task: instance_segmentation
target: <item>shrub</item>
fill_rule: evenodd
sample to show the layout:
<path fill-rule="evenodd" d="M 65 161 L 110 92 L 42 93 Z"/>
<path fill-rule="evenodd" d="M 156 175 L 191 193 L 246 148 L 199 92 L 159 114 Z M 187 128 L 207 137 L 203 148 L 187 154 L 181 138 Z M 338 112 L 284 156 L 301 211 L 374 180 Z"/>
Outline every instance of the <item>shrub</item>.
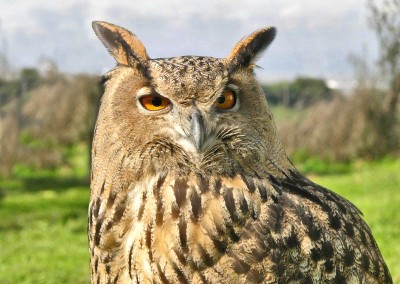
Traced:
<path fill-rule="evenodd" d="M 302 149 L 311 155 L 320 157 L 327 161 L 348 161 L 355 158 L 378 158 L 396 150 L 400 146 L 399 139 L 398 116 L 394 122 L 391 116 L 383 109 L 384 96 L 378 90 L 372 89 L 358 89 L 352 96 L 337 98 L 329 102 L 321 102 L 309 108 L 303 119 L 295 121 L 284 121 L 279 124 L 279 132 L 283 143 L 290 154 L 294 154 L 297 149 Z"/>

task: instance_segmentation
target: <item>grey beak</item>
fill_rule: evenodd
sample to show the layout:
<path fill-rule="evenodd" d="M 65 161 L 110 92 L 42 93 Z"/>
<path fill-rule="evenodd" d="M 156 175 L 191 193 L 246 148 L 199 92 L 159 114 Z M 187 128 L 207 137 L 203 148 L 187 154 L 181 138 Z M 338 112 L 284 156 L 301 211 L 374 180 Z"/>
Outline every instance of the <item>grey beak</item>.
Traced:
<path fill-rule="evenodd" d="M 191 120 L 191 134 L 192 138 L 197 150 L 200 150 L 203 144 L 204 140 L 204 123 L 201 114 L 197 111 L 193 113 Z"/>

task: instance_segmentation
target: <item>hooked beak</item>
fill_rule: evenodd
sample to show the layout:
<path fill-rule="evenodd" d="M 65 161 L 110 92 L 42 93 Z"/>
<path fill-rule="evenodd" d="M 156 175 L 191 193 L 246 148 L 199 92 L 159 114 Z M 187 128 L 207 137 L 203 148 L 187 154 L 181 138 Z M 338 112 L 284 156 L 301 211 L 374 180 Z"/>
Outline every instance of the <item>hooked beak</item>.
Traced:
<path fill-rule="evenodd" d="M 204 124 L 203 119 L 201 115 L 198 111 L 195 111 L 192 116 L 191 121 L 191 137 L 197 150 L 200 150 L 203 144 L 204 140 Z"/>

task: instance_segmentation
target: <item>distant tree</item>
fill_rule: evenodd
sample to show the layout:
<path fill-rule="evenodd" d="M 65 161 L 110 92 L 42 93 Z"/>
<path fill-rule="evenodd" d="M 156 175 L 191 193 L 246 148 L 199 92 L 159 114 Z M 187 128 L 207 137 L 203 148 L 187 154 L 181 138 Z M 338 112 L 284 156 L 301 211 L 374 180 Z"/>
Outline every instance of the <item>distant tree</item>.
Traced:
<path fill-rule="evenodd" d="M 0 107 L 8 103 L 12 98 L 16 96 L 16 94 L 18 87 L 19 83 L 18 80 L 11 80 L 0 78 Z"/>
<path fill-rule="evenodd" d="M 383 114 L 379 124 L 383 131 L 386 138 L 387 149 L 396 151 L 400 145 L 400 132 L 399 123 L 400 115 L 398 111 L 398 106 L 400 102 L 400 13 L 400 0 L 384 0 L 380 1 L 372 0 L 367 0 L 367 6 L 369 10 L 369 22 L 371 27 L 375 32 L 379 43 L 380 59 L 380 66 L 383 72 L 382 73 L 389 84 L 389 89 L 383 105 Z"/>
<path fill-rule="evenodd" d="M 292 88 L 293 91 L 296 95 L 297 99 L 296 103 L 302 106 L 308 106 L 318 101 L 322 100 L 326 100 L 330 98 L 331 92 L 325 81 L 326 80 L 312 78 L 298 77 L 294 82 Z"/>
<path fill-rule="evenodd" d="M 34 88 L 39 84 L 41 80 L 41 76 L 38 70 L 34 68 L 25 68 L 21 70 L 19 78 L 20 82 L 24 85 L 25 91 L 28 91 Z"/>
<path fill-rule="evenodd" d="M 269 104 L 274 105 L 276 105 L 281 104 L 286 106 L 290 106 L 290 96 L 289 89 L 291 82 L 282 81 L 284 82 L 280 82 L 269 84 L 263 84 L 261 85 Z"/>
<path fill-rule="evenodd" d="M 371 0 L 367 0 L 367 6 L 369 10 L 369 22 L 372 29 L 374 30 L 379 42 L 380 52 L 380 63 L 383 70 L 386 75 L 390 85 L 390 90 L 385 105 L 385 109 L 393 115 L 395 115 L 397 106 L 400 100 L 400 0 L 385 0 L 381 1 Z"/>
<path fill-rule="evenodd" d="M 282 104 L 289 107 L 297 106 L 298 107 L 307 107 L 319 101 L 323 100 L 327 100 L 331 98 L 332 94 L 331 90 L 323 79 L 316 78 L 298 77 L 294 81 L 290 82 L 280 82 L 272 84 L 264 85 L 262 86 L 264 91 L 266 94 L 269 103 L 273 105 L 278 104 Z"/>
<path fill-rule="evenodd" d="M 5 78 L 9 76 L 9 72 L 10 66 L 9 68 L 9 63 L 6 56 L 2 51 L 0 54 L 0 76 L 1 78 Z"/>
<path fill-rule="evenodd" d="M 7 53 L 8 45 L 7 41 L 5 37 L 5 34 L 2 29 L 1 22 L 0 20 L 0 77 L 3 79 L 5 79 L 9 77 L 10 75 L 10 66 L 9 61 L 7 57 Z"/>

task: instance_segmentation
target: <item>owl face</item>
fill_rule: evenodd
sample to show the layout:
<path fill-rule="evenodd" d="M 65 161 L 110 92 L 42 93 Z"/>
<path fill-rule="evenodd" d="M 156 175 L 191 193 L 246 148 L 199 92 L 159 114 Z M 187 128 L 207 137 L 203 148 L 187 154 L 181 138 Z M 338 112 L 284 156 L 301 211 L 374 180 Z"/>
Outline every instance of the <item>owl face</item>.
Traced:
<path fill-rule="evenodd" d="M 249 168 L 253 164 L 264 159 L 271 142 L 275 133 L 268 133 L 265 129 L 275 129 L 265 97 L 253 73 L 253 58 L 272 41 L 275 33 L 274 29 L 265 29 L 255 33 L 238 43 L 228 57 L 222 59 L 210 57 L 191 56 L 157 59 L 150 59 L 143 46 L 133 34 L 124 29 L 110 24 L 97 22 L 93 25 L 96 33 L 114 56 L 119 64 L 116 68 L 107 74 L 107 82 L 100 115 L 106 115 L 116 136 L 130 156 L 138 158 L 142 172 L 145 168 L 149 171 L 175 170 L 184 174 L 190 171 L 205 173 L 217 172 L 230 175 L 237 169 Z"/>

